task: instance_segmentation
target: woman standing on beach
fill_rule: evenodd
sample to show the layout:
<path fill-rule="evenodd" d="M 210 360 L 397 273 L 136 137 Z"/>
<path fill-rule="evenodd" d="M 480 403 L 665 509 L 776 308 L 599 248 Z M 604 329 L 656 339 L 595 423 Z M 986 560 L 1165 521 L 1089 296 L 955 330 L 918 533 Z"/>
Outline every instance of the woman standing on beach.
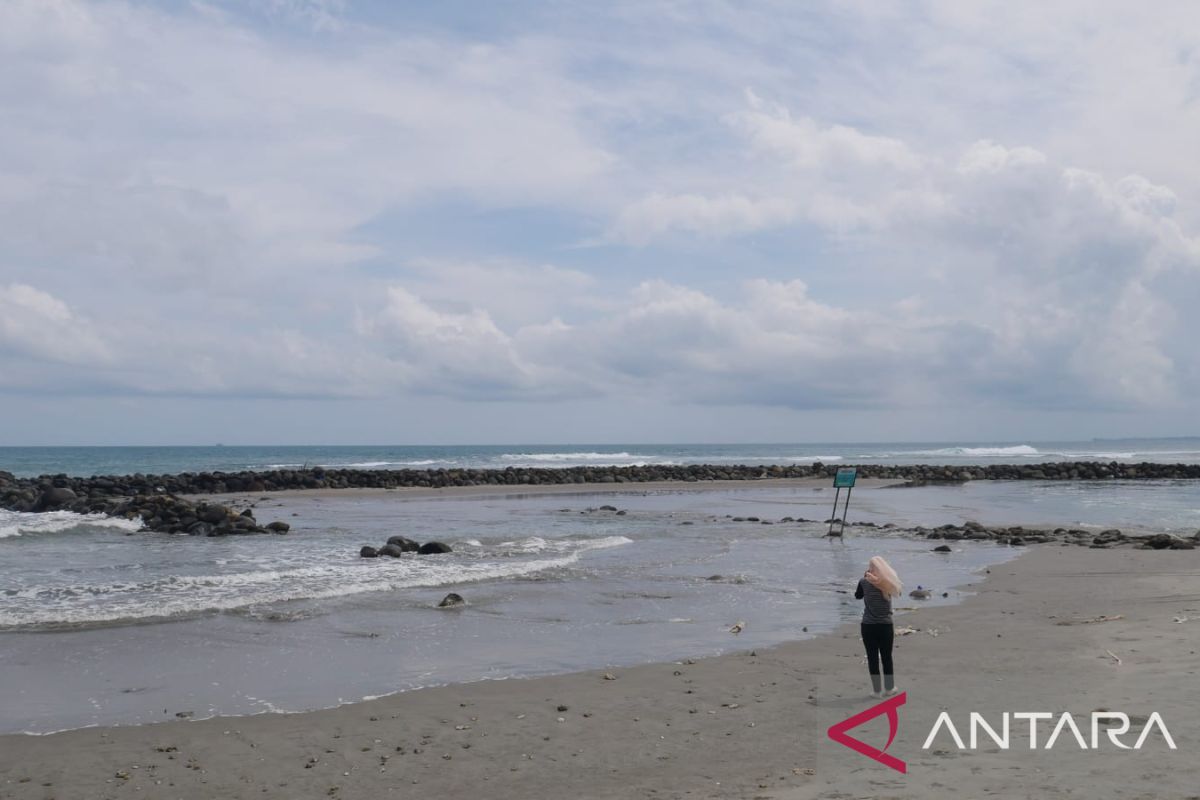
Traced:
<path fill-rule="evenodd" d="M 860 633 L 867 653 L 869 671 L 873 688 L 872 696 L 892 696 L 899 691 L 895 688 L 892 655 L 894 635 L 891 598 L 901 596 L 902 584 L 895 570 L 880 556 L 875 556 L 870 559 L 867 571 L 857 585 L 855 598 L 865 601 Z M 880 664 L 882 660 L 883 676 L 881 688 Z"/>

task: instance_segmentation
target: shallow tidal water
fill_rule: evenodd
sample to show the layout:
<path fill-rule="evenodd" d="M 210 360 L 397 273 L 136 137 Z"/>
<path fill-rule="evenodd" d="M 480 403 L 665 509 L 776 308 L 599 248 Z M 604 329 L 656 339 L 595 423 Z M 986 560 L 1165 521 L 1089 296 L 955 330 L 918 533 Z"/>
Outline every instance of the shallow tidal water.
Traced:
<path fill-rule="evenodd" d="M 950 556 L 932 553 L 930 542 L 866 529 L 849 529 L 843 541 L 824 539 L 825 525 L 733 522 L 733 516 L 826 518 L 831 511 L 832 489 L 747 487 L 734 490 L 427 498 L 269 496 L 254 509 L 260 522 L 282 519 L 294 525 L 291 535 L 211 538 L 135 533 L 119 522 L 60 515 L 0 516 L 0 672 L 6 701 L 0 709 L 0 732 L 44 732 L 88 725 L 145 723 L 191 711 L 196 717 L 320 708 L 425 685 L 520 677 L 716 654 L 820 634 L 860 615 L 851 593 L 871 554 L 885 553 L 908 584 L 934 588 L 934 603 L 954 602 L 980 569 L 1013 557 L 1019 551 L 992 543 L 958 542 Z M 931 525 L 975 519 L 987 524 L 1122 525 L 1185 531 L 1200 527 L 1200 490 L 1190 483 L 982 483 L 915 489 L 855 489 L 849 519 Z M 357 549 L 395 534 L 450 543 L 452 555 L 360 560 Z M 450 590 L 466 596 L 466 608 L 438 609 L 436 604 Z M 627 512 L 589 511 L 607 503 Z M 735 637 L 728 628 L 740 620 L 745 630 Z"/>

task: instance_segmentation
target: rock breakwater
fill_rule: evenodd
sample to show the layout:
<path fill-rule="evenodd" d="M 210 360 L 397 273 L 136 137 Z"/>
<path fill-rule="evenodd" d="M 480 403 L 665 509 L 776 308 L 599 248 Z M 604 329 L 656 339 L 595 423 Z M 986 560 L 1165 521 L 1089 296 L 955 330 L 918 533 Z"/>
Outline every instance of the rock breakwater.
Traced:
<path fill-rule="evenodd" d="M 329 469 L 321 467 L 257 471 L 78 477 L 61 474 L 22 479 L 0 470 L 0 508 L 17 511 L 65 510 L 141 518 L 149 531 L 197 533 L 287 532 L 279 522 L 272 531 L 224 506 L 187 501 L 186 495 L 269 492 L 300 489 L 498 487 L 536 485 L 597 485 L 657 482 L 754 481 L 776 479 L 831 478 L 842 464 L 826 465 L 819 462 L 809 465 L 650 465 L 617 467 L 583 466 L 561 468 L 451 469 Z M 913 486 L 984 480 L 1060 480 L 1083 481 L 1135 480 L 1200 480 L 1200 464 L 1134 463 L 1075 461 L 1069 462 L 975 466 L 917 465 L 859 465 L 858 477 L 901 481 Z"/>

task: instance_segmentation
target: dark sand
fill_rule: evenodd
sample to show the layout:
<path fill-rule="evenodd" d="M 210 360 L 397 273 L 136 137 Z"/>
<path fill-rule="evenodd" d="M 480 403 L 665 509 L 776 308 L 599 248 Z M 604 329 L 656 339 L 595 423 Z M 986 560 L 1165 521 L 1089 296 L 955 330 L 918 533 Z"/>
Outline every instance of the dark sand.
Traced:
<path fill-rule="evenodd" d="M 320 712 L 175 722 L 142 727 L 82 730 L 47 736 L 0 737 L 0 798 L 513 798 L 706 798 L 1063 797 L 1168 798 L 1200 796 L 1194 750 L 1200 743 L 1200 658 L 1200 556 L 1195 552 L 1083 549 L 1047 545 L 996 569 L 962 605 L 905 613 L 896 624 L 920 629 L 897 639 L 898 674 L 909 701 L 901 711 L 899 736 L 889 751 L 908 761 L 908 775 L 893 772 L 825 738 L 828 726 L 877 702 L 866 697 L 866 672 L 856 629 L 758 652 L 632 668 L 552 677 L 426 689 Z M 1155 735 L 1141 751 L 1082 751 L 1069 735 L 1050 751 L 1029 751 L 1027 734 L 1014 731 L 1013 748 L 959 752 L 944 735 L 928 752 L 920 747 L 943 707 L 964 729 L 969 711 L 982 711 L 997 725 L 1000 711 L 1071 711 L 1083 727 L 1095 708 L 1162 714 L 1179 748 L 1172 752 Z M 1059 624 L 1101 615 L 1123 615 L 1119 620 L 1089 624 Z M 859 734 L 874 742 L 882 730 L 867 726 Z"/>

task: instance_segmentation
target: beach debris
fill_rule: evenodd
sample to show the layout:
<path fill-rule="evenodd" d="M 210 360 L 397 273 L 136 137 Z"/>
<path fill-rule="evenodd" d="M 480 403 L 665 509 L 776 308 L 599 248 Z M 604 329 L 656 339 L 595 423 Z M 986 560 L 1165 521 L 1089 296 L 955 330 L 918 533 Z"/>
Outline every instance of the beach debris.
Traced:
<path fill-rule="evenodd" d="M 737 621 L 729 630 L 731 634 L 737 635 L 741 633 L 744 629 L 746 624 L 744 621 Z"/>
<path fill-rule="evenodd" d="M 799 775 L 810 776 L 815 775 L 816 771 L 814 768 L 793 768 L 791 772 L 795 775 Z"/>
<path fill-rule="evenodd" d="M 902 636 L 907 635 L 918 632 L 918 630 L 910 626 L 906 626 L 895 629 L 895 635 Z"/>
<path fill-rule="evenodd" d="M 181 711 L 175 713 L 175 717 L 182 719 L 186 719 L 190 718 L 194 716 L 194 711 Z"/>
<path fill-rule="evenodd" d="M 615 675 L 610 672 L 605 672 L 602 679 L 612 681 L 617 679 Z"/>
<path fill-rule="evenodd" d="M 1115 661 L 1116 665 L 1120 666 L 1122 664 L 1122 660 L 1111 651 L 1106 649 L 1105 653 Z"/>
<path fill-rule="evenodd" d="M 1185 616 L 1177 616 L 1173 618 L 1173 623 L 1181 624 L 1189 621 L 1190 618 Z"/>
<path fill-rule="evenodd" d="M 465 599 L 459 594 L 452 592 L 446 595 L 438 604 L 438 608 L 447 608 L 460 607 L 466 605 Z"/>
<path fill-rule="evenodd" d="M 556 710 L 561 713 L 566 712 L 570 709 L 566 704 L 561 704 L 557 706 Z"/>
<path fill-rule="evenodd" d="M 909 594 L 910 597 L 916 599 L 929 599 L 932 595 L 931 590 L 927 589 L 920 585 L 918 585 L 916 589 L 912 590 Z"/>
<path fill-rule="evenodd" d="M 1124 615 L 1120 614 L 1114 615 L 1102 615 L 1090 618 L 1071 620 L 1061 620 L 1055 623 L 1061 626 L 1089 624 L 1094 624 L 1121 620 L 1124 619 Z"/>

